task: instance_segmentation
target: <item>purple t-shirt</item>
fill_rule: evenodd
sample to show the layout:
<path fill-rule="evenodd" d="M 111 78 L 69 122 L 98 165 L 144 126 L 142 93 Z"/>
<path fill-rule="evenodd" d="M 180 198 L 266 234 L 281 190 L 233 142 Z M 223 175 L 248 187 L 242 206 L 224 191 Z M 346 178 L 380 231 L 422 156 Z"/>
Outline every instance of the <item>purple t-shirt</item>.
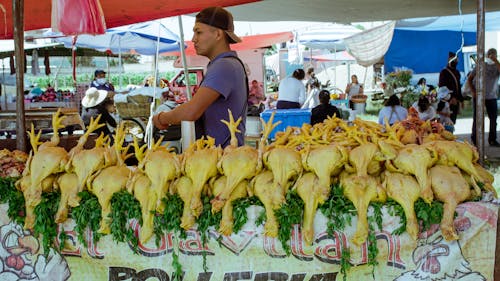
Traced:
<path fill-rule="evenodd" d="M 220 54 L 208 64 L 206 73 L 200 87 L 206 87 L 216 91 L 220 94 L 219 98 L 207 108 L 202 118 L 204 118 L 204 133 L 209 136 L 215 138 L 216 145 L 227 146 L 230 142 L 230 133 L 228 128 L 221 120 L 229 120 L 229 116 L 228 109 L 230 109 L 233 115 L 235 122 L 240 116 L 243 119 L 238 128 L 241 132 L 236 134 L 239 146 L 244 145 L 244 141 L 247 106 L 247 88 L 244 68 L 238 60 L 231 57 L 237 57 L 236 52 L 231 51 Z"/>

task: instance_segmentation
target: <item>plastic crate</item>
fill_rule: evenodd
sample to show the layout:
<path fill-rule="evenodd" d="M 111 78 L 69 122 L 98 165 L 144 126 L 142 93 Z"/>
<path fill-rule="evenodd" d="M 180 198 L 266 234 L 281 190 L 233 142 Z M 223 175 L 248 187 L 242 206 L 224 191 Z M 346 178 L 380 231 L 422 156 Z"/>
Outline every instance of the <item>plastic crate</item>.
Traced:
<path fill-rule="evenodd" d="M 260 114 L 261 118 L 267 123 L 273 112 L 276 111 L 273 122 L 282 121 L 269 135 L 269 139 L 274 139 L 276 132 L 281 131 L 285 131 L 288 126 L 301 127 L 305 123 L 310 123 L 311 113 L 311 109 L 284 109 L 280 110 L 266 110 Z"/>

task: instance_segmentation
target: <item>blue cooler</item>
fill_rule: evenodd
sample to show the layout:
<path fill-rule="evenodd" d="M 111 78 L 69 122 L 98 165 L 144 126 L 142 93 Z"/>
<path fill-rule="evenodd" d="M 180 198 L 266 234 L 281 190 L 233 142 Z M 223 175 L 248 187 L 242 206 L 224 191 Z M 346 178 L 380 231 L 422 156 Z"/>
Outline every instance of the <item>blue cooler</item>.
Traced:
<path fill-rule="evenodd" d="M 270 134 L 268 138 L 270 139 L 274 139 L 276 132 L 280 131 L 284 132 L 288 126 L 301 127 L 305 123 L 310 123 L 311 113 L 311 109 L 281 109 L 277 110 L 266 110 L 259 115 L 267 124 L 273 112 L 276 111 L 273 122 L 282 121 Z"/>

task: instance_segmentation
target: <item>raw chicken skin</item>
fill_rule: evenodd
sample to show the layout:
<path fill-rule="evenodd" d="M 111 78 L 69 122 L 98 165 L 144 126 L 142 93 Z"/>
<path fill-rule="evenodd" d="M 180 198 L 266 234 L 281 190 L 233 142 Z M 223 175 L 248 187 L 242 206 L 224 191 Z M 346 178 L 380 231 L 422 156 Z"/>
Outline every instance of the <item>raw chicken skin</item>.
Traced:
<path fill-rule="evenodd" d="M 423 200 L 428 203 L 432 203 L 433 196 L 430 179 L 428 175 L 428 169 L 432 167 L 436 162 L 438 158 L 437 152 L 431 147 L 427 147 L 422 145 L 409 144 L 399 150 L 398 154 L 394 160 L 386 162 L 386 169 L 392 172 L 398 172 L 406 174 L 410 174 L 415 176 L 420 186 L 420 195 Z"/>
<path fill-rule="evenodd" d="M 234 219 L 233 216 L 233 207 L 232 203 L 236 200 L 242 198 L 247 197 L 247 191 L 248 181 L 244 180 L 239 182 L 232 192 L 224 205 L 222 209 L 222 217 L 219 228 L 219 232 L 224 235 L 231 235 L 233 232 Z M 221 176 L 214 181 L 211 185 L 214 196 L 219 196 L 221 192 L 224 192 L 227 187 L 227 183 L 226 182 L 228 178 L 225 176 Z"/>
<path fill-rule="evenodd" d="M 343 188 L 343 193 L 354 205 L 357 211 L 357 228 L 355 233 L 351 240 L 353 244 L 359 246 L 365 242 L 367 238 L 369 230 L 367 216 L 368 208 L 371 201 L 385 201 L 386 197 L 386 192 L 374 176 L 358 176 L 355 174 L 348 174 L 346 171 L 340 174 L 340 182 Z"/>
<path fill-rule="evenodd" d="M 177 193 L 184 203 L 183 212 L 181 219 L 181 223 L 180 227 L 186 230 L 188 230 L 194 226 L 196 219 L 190 206 L 192 200 L 193 192 L 192 186 L 192 182 L 190 178 L 186 176 L 183 176 L 174 181 L 172 189 L 173 189 L 173 192 Z"/>
<path fill-rule="evenodd" d="M 271 237 L 278 237 L 278 228 L 279 226 L 276 218 L 274 212 L 281 207 L 281 206 L 285 201 L 285 194 L 283 188 L 279 185 L 274 184 L 273 173 L 267 170 L 264 170 L 253 178 L 250 184 L 251 189 L 253 194 L 258 197 L 263 204 L 265 209 L 266 215 L 266 222 L 264 226 L 264 235 Z"/>
<path fill-rule="evenodd" d="M 313 241 L 314 237 L 314 219 L 318 206 L 324 203 L 328 199 L 330 192 L 330 186 L 325 186 L 319 183 L 319 178 L 313 173 L 304 173 L 297 181 L 294 188 L 295 188 L 299 196 L 304 202 L 304 214 L 302 228 L 302 235 L 304 240 L 307 245 L 311 245 Z"/>
<path fill-rule="evenodd" d="M 73 207 L 79 206 L 80 199 L 78 195 L 78 176 L 74 173 L 64 173 L 59 175 L 55 183 L 55 184 L 61 192 L 61 196 L 58 210 L 55 217 L 55 223 L 62 223 L 67 220 L 68 212 L 68 206 Z"/>
<path fill-rule="evenodd" d="M 388 197 L 393 199 L 402 206 L 406 217 L 406 231 L 413 240 L 417 240 L 419 232 L 419 227 L 413 204 L 420 198 L 420 186 L 414 177 L 410 175 L 405 175 L 400 173 L 396 173 L 385 171 L 383 186 L 385 186 Z"/>
<path fill-rule="evenodd" d="M 154 221 L 154 216 L 155 216 L 157 200 L 155 192 L 151 188 L 152 184 L 148 176 L 144 174 L 139 172 L 140 173 L 135 173 L 127 184 L 127 188 L 132 190 L 134 196 L 139 202 L 141 206 L 141 211 L 142 223 L 139 234 L 140 242 L 143 244 L 147 242 L 153 235 Z"/>
<path fill-rule="evenodd" d="M 276 147 L 264 153 L 263 158 L 263 162 L 266 168 L 272 172 L 274 180 L 274 185 L 279 186 L 283 191 L 285 195 L 288 191 L 289 187 L 292 186 L 295 179 L 301 175 L 303 168 L 302 164 L 301 155 L 296 151 L 292 148 L 282 147 Z"/>
<path fill-rule="evenodd" d="M 430 174 L 432 185 L 432 189 L 437 200 L 438 200 L 444 203 L 443 208 L 443 215 L 440 226 L 443 236 L 447 241 L 458 240 L 459 237 L 453 225 L 455 210 L 458 204 L 466 200 L 470 197 L 470 189 L 468 184 L 461 174 L 460 169 L 454 166 L 436 165 L 430 169 Z"/>
<path fill-rule="evenodd" d="M 329 188 L 331 184 L 331 177 L 339 174 L 342 168 L 347 161 L 348 157 L 346 149 L 342 146 L 332 144 L 326 145 L 319 146 L 311 150 L 307 149 L 302 155 L 302 164 L 305 170 L 308 171 L 314 172 L 318 178 L 320 184 L 322 188 Z"/>
<path fill-rule="evenodd" d="M 111 212 L 111 199 L 114 193 L 118 192 L 126 188 L 127 182 L 131 174 L 131 170 L 124 165 L 119 166 L 113 166 L 107 167 L 100 171 L 91 182 L 89 189 L 89 191 L 95 194 L 102 209 L 102 218 L 100 226 L 99 233 L 106 234 L 110 234 L 110 218 L 108 217 Z"/>

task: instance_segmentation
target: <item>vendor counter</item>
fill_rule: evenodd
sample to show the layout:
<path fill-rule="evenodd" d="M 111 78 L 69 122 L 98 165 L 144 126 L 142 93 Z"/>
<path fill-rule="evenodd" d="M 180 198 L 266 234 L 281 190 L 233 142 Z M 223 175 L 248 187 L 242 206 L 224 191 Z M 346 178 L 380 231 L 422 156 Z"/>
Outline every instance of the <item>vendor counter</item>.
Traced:
<path fill-rule="evenodd" d="M 399 225 L 399 218 L 391 215 L 383 208 L 383 228 L 375 231 L 378 265 L 369 265 L 369 250 L 366 243 L 358 247 L 350 242 L 356 223 L 356 217 L 352 216 L 352 223 L 342 231 L 335 231 L 330 236 L 326 230 L 327 220 L 320 211 L 315 216 L 315 238 L 311 246 L 304 245 L 298 224 L 293 227 L 290 242 L 291 253 L 288 257 L 277 239 L 263 236 L 263 226 L 254 223 L 263 207 L 251 206 L 246 209 L 249 220 L 237 234 L 222 236 L 214 229 L 209 230 L 209 245 L 202 246 L 200 234 L 196 229 L 188 230 L 186 239 L 180 239 L 175 233 L 166 233 L 156 245 L 153 238 L 146 244 L 140 244 L 137 254 L 133 253 L 129 244 L 112 242 L 111 235 L 104 236 L 97 244 L 92 241 L 92 233 L 88 232 L 86 245 L 81 244 L 76 237 L 74 220 L 69 219 L 58 228 L 66 233 L 66 241 L 60 241 L 63 246 L 60 254 L 51 251 L 48 255 L 41 255 L 41 242 L 7 217 L 7 204 L 0 205 L 0 261 L 1 265 L 0 280 L 130 280 L 173 280 L 172 258 L 177 255 L 183 269 L 183 280 L 284 280 L 343 280 L 340 264 L 347 262 L 352 266 L 347 272 L 347 280 L 500 280 L 499 266 L 495 267 L 495 258 L 500 256 L 495 250 L 498 239 L 498 205 L 488 202 L 468 202 L 457 206 L 455 223 L 460 239 L 456 241 L 446 241 L 442 236 L 438 225 L 431 226 L 429 230 L 421 233 L 415 242 L 405 233 L 398 235 L 391 234 Z M 140 227 L 136 221 L 128 221 L 137 236 Z M 207 271 L 203 270 L 202 253 L 206 253 Z"/>

